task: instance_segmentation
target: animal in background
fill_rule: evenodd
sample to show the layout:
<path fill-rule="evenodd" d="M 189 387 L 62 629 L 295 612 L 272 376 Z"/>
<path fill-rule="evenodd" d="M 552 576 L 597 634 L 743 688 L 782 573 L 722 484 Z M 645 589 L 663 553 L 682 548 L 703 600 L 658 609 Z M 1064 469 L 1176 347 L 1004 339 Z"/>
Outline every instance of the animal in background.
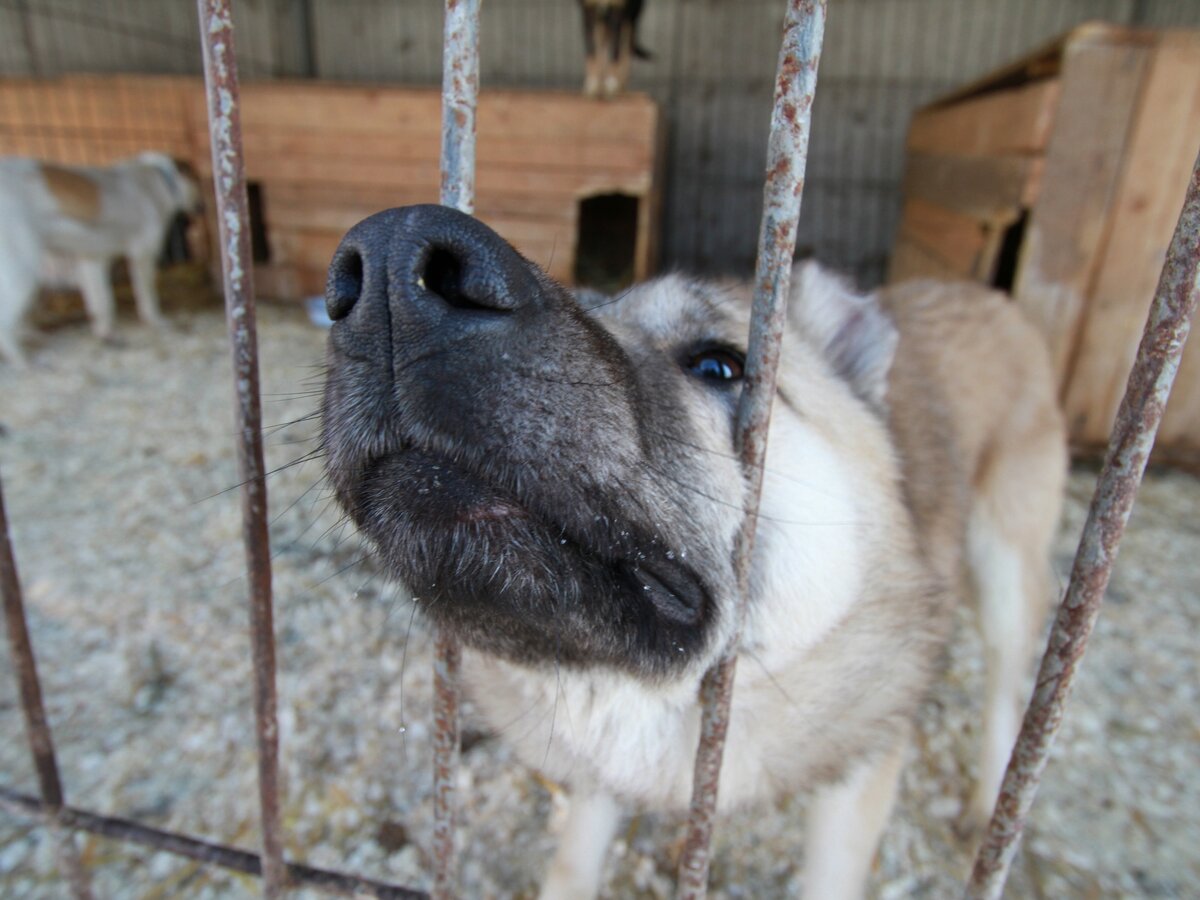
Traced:
<path fill-rule="evenodd" d="M 195 212 L 199 202 L 198 186 L 186 166 L 158 152 L 145 152 L 107 167 L 71 167 L 18 157 L 0 158 L 0 357 L 17 367 L 26 363 L 20 339 L 23 322 L 41 286 L 67 286 L 80 288 L 96 336 L 105 341 L 112 336 L 114 324 L 114 300 L 110 277 L 111 262 L 120 257 L 127 258 L 138 313 L 145 323 L 160 327 L 162 320 L 156 285 L 156 264 L 170 226 L 178 214 Z"/>
<path fill-rule="evenodd" d="M 628 81 L 632 57 L 649 60 L 650 54 L 638 44 L 636 32 L 638 20 L 643 10 L 643 0 L 580 0 L 583 16 L 584 40 L 586 61 L 584 92 L 589 97 L 611 97 L 625 90 Z"/>

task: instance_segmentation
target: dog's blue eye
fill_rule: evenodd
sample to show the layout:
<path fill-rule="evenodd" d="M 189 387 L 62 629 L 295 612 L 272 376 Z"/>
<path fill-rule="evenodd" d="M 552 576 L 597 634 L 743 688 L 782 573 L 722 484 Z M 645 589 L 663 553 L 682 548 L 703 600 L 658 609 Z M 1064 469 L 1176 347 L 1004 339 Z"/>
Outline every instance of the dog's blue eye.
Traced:
<path fill-rule="evenodd" d="M 687 364 L 688 371 L 695 376 L 716 381 L 728 382 L 742 379 L 745 363 L 743 355 L 735 351 L 723 348 L 708 348 L 692 355 Z"/>

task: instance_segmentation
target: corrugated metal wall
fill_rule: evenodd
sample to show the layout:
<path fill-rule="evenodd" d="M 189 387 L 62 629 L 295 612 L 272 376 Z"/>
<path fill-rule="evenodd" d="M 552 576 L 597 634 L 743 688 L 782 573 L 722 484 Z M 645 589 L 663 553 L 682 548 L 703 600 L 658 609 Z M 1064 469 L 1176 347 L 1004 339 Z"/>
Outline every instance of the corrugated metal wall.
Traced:
<path fill-rule="evenodd" d="M 872 285 L 882 279 L 898 215 L 904 132 L 913 108 L 1091 18 L 1148 26 L 1200 26 L 1200 0 L 830 0 L 825 54 L 820 75 L 800 241 L 802 248 Z M 669 130 L 662 254 L 666 265 L 695 271 L 747 274 L 753 263 L 774 66 L 783 0 L 647 0 L 640 38 L 655 58 L 635 65 L 632 87 L 650 92 L 665 108 Z M 243 77 L 313 76 L 337 80 L 437 83 L 441 70 L 441 3 L 436 0 L 240 0 L 237 7 Z M 65 71 L 199 72 L 194 0 L 0 0 L 0 74 L 52 74 Z M 580 23 L 575 0 L 490 0 L 483 4 L 482 77 L 485 85 L 574 88 L 582 78 Z"/>

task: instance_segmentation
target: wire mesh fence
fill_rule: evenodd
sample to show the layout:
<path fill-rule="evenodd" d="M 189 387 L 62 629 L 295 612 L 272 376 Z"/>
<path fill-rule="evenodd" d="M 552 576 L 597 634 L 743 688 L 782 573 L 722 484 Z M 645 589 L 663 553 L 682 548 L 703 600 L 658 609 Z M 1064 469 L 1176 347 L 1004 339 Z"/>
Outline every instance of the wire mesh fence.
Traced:
<path fill-rule="evenodd" d="M 238 448 L 250 598 L 262 853 L 256 854 L 70 807 L 59 779 L 0 494 L 0 577 L 10 644 L 40 790 L 38 799 L 0 788 L 0 802 L 15 812 L 40 816 L 60 837 L 60 865 L 78 897 L 90 896 L 87 878 L 70 833 L 87 831 L 160 849 L 261 877 L 265 896 L 282 896 L 290 886 L 309 885 L 340 893 L 392 897 L 424 897 L 424 893 L 359 877 L 285 862 L 279 805 L 278 744 L 270 558 L 254 306 L 237 106 L 238 80 L 230 0 L 198 0 L 205 70 L 210 102 L 210 129 L 228 319 L 235 374 Z M 1200 290 L 1200 163 L 1198 159 L 1077 557 L 1075 568 L 1038 679 L 1038 685 L 987 841 L 980 852 L 968 896 L 999 897 L 1057 727 L 1076 666 L 1084 650 L 1179 361 Z M 824 25 L 825 0 L 791 0 L 788 5 L 771 136 L 748 381 L 739 416 L 744 464 L 748 473 L 761 473 L 780 331 L 780 299 L 784 296 L 797 233 L 810 114 Z M 478 85 L 478 1 L 451 0 L 447 2 L 442 202 L 470 212 L 473 163 L 473 104 Z M 456 677 L 458 650 L 451 639 L 440 637 L 437 662 L 435 896 L 454 896 L 456 867 L 454 781 L 460 742 Z M 724 722 L 732 689 L 734 647 L 726 661 L 706 682 L 707 726 L 697 762 L 696 798 L 679 880 L 680 897 L 704 896 Z M 744 560 L 750 559 L 757 498 L 745 515 L 750 528 L 740 541 Z"/>

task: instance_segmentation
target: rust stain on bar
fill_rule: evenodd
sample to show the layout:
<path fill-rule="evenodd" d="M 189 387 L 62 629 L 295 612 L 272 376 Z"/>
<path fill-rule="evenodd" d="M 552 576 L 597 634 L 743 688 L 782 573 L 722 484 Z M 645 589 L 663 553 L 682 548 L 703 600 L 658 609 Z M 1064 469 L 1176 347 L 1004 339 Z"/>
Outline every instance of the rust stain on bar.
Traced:
<path fill-rule="evenodd" d="M 277 708 L 270 557 L 267 517 L 267 494 L 261 435 L 261 411 L 249 226 L 239 106 L 239 89 L 230 0 L 197 0 L 207 96 L 214 182 L 228 326 L 233 360 L 238 436 L 237 451 L 250 596 L 250 631 L 252 647 L 263 855 L 263 893 L 269 899 L 283 896 L 288 872 L 283 861 L 279 797 Z"/>
<path fill-rule="evenodd" d="M 784 26 L 769 139 L 763 215 L 760 231 L 753 310 L 744 385 L 738 408 L 737 441 L 749 488 L 747 509 L 735 552 L 740 594 L 736 631 L 727 655 L 705 677 L 701 691 L 703 711 L 687 837 L 680 866 L 677 896 L 689 900 L 705 897 L 720 771 L 735 676 L 737 647 L 744 617 L 766 448 L 806 167 L 810 122 L 826 14 L 826 0 L 789 0 Z"/>
<path fill-rule="evenodd" d="M 474 210 L 476 113 L 479 82 L 478 39 L 480 0 L 445 0 L 440 203 L 470 214 Z M 435 867 L 433 897 L 437 900 L 449 900 L 456 895 L 457 867 L 455 783 L 460 763 L 459 680 L 461 650 L 455 638 L 439 629 L 435 640 L 434 697 L 434 798 L 435 826 L 433 846 Z"/>
<path fill-rule="evenodd" d="M 1070 583 L 1060 607 L 1040 667 L 1033 696 L 1007 770 L 986 838 L 978 853 L 965 896 L 971 900 L 992 900 L 1000 897 L 1061 721 L 1073 681 L 1098 615 L 1110 574 L 1180 361 L 1200 294 L 1200 161 L 1198 157 L 1113 430 L 1073 566 Z"/>
<path fill-rule="evenodd" d="M 49 805 L 34 798 L 0 787 L 0 806 L 18 815 L 37 816 L 58 816 L 63 825 L 115 840 L 139 845 L 250 875 L 262 876 L 260 855 L 236 848 L 146 826 L 134 821 L 117 817 L 104 816 L 67 806 L 63 807 L 56 813 Z M 344 896 L 357 897 L 374 897 L 380 900 L 425 900 L 428 895 L 423 892 L 354 875 L 302 865 L 287 864 L 288 875 L 293 883 Z"/>

